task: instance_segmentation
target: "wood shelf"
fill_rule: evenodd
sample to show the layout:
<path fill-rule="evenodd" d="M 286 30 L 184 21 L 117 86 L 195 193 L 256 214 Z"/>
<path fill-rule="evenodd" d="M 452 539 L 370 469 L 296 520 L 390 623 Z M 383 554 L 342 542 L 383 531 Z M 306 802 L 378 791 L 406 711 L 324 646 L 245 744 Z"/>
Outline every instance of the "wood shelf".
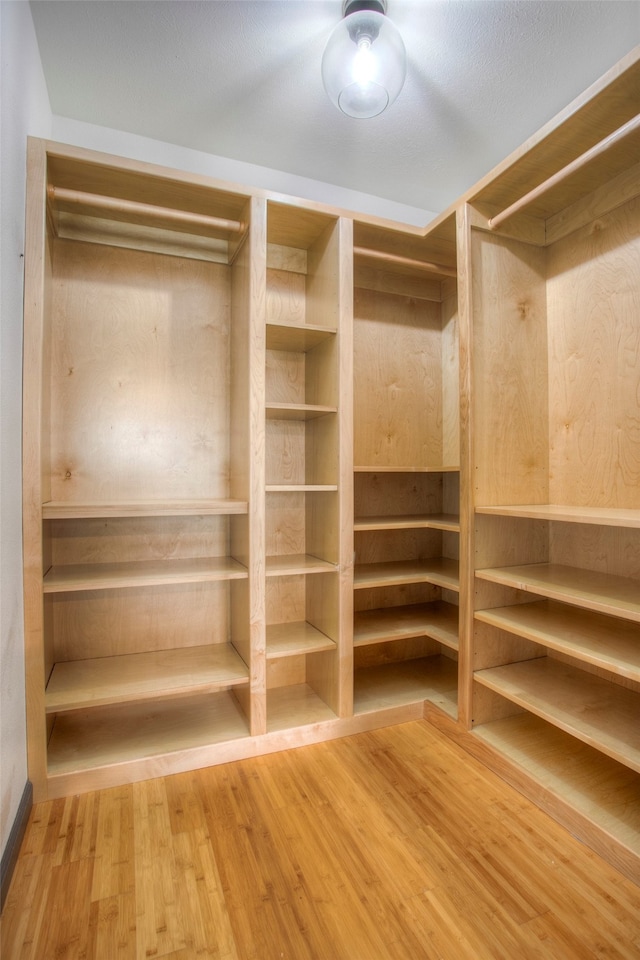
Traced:
<path fill-rule="evenodd" d="M 267 419 L 276 420 L 287 420 L 306 421 L 337 413 L 337 407 L 328 405 L 308 404 L 280 403 L 267 403 L 265 407 L 265 414 Z"/>
<path fill-rule="evenodd" d="M 486 506 L 476 507 L 476 513 L 481 514 L 498 516 L 527 518 L 634 528 L 640 528 L 640 510 L 634 509 L 598 507 L 585 507 L 569 505 L 547 504 L 526 504 L 509 506 Z"/>
<path fill-rule="evenodd" d="M 640 629 L 635 624 L 613 619 L 604 615 L 548 600 L 541 600 L 537 602 L 476 611 L 475 619 L 511 633 L 544 645 L 549 648 L 592 664 L 617 675 L 640 681 Z"/>
<path fill-rule="evenodd" d="M 367 564 L 357 564 L 354 573 L 354 589 L 363 589 L 413 583 L 429 583 L 456 591 L 459 589 L 458 562 L 447 558 L 439 557 L 428 559 L 384 562 Z"/>
<path fill-rule="evenodd" d="M 144 517 L 206 515 L 229 515 L 248 514 L 248 501 L 221 498 L 222 499 L 147 501 L 95 501 L 91 502 L 49 501 L 44 503 L 42 509 L 43 519 L 70 519 L 124 517 Z"/>
<path fill-rule="evenodd" d="M 150 701 L 104 706 L 57 715 L 49 742 L 48 757 L 48 772 L 51 777 L 67 775 L 156 756 L 160 758 L 168 754 L 240 739 L 249 736 L 247 721 L 232 693 L 227 691 L 203 696 L 165 700 L 156 704 Z"/>
<path fill-rule="evenodd" d="M 569 803 L 579 813 L 602 830 L 606 838 L 613 838 L 636 857 L 640 844 L 640 778 L 638 774 L 534 715 L 525 713 L 475 726 L 472 735 L 492 747 L 508 764 L 505 774 L 508 779 L 510 765 L 523 770 L 562 803 Z"/>
<path fill-rule="evenodd" d="M 215 581 L 247 578 L 247 569 L 234 559 L 227 557 L 134 561 L 116 563 L 72 564 L 64 566 L 53 566 L 46 574 L 44 580 L 44 593 L 50 593 L 113 589 L 123 587 L 141 587 L 179 583 Z"/>
<path fill-rule="evenodd" d="M 391 466 L 359 465 L 354 465 L 353 470 L 357 473 L 427 473 L 431 474 L 436 473 L 445 473 L 449 472 L 458 473 L 460 469 L 459 465 L 443 466 L 445 465 L 432 466 L 414 465 L 395 465 Z"/>
<path fill-rule="evenodd" d="M 337 649 L 336 643 L 316 628 L 306 621 L 298 621 L 294 622 L 266 625 L 266 655 L 268 660 L 297 655 Z"/>
<path fill-rule="evenodd" d="M 457 718 L 457 663 L 448 657 L 437 656 L 378 665 L 357 670 L 354 677 L 354 714 L 360 714 L 429 700 L 453 717 Z"/>
<path fill-rule="evenodd" d="M 287 576 L 301 574 L 330 573 L 335 573 L 337 568 L 335 564 L 329 562 L 313 556 L 303 554 L 287 555 L 266 556 L 266 576 Z"/>
<path fill-rule="evenodd" d="M 327 339 L 336 335 L 336 330 L 318 325 L 304 324 L 299 325 L 267 322 L 266 329 L 266 349 L 295 352 L 306 352 Z"/>
<path fill-rule="evenodd" d="M 619 685 L 548 657 L 544 657 L 479 671 L 474 674 L 474 679 L 490 689 L 610 756 L 615 760 L 640 772 L 640 727 L 637 722 L 640 711 L 640 695 Z"/>
<path fill-rule="evenodd" d="M 294 684 L 289 686 L 276 687 L 267 691 L 267 732 L 271 733 L 291 729 L 292 731 L 302 726 L 336 719 L 336 715 L 331 709 L 315 692 L 308 684 Z"/>
<path fill-rule="evenodd" d="M 459 532 L 460 525 L 458 516 L 450 514 L 432 515 L 408 515 L 386 516 L 357 517 L 354 522 L 354 531 L 396 530 L 401 529 L 437 529 L 455 532 Z"/>
<path fill-rule="evenodd" d="M 353 643 L 355 647 L 396 640 L 424 636 L 432 638 L 454 650 L 458 650 L 458 608 L 452 604 L 437 601 L 432 603 L 425 603 L 356 612 L 354 618 Z"/>
<path fill-rule="evenodd" d="M 636 580 L 558 564 L 538 563 L 514 566 L 476 570 L 476 576 L 482 579 L 501 584 L 610 615 L 640 622 L 640 583 Z"/>
<path fill-rule="evenodd" d="M 337 484 L 267 484 L 265 487 L 265 493 L 304 493 L 319 492 L 323 493 L 330 492 L 336 492 L 338 488 Z"/>
<path fill-rule="evenodd" d="M 57 663 L 54 667 L 45 694 L 46 713 L 51 714 L 61 712 L 124 702 L 208 692 L 225 687 L 248 683 L 248 667 L 229 643 L 201 646 Z"/>

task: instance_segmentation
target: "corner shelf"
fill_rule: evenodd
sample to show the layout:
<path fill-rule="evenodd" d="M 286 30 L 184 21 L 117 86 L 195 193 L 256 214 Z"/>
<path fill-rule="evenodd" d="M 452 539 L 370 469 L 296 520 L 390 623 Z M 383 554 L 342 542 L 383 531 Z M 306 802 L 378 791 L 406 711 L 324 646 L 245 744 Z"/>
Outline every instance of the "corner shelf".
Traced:
<path fill-rule="evenodd" d="M 445 557 L 439 557 L 430 559 L 395 561 L 356 565 L 354 575 L 354 590 L 414 583 L 428 583 L 455 591 L 459 591 L 458 562 Z"/>
<path fill-rule="evenodd" d="M 356 612 L 354 616 L 354 647 L 401 639 L 407 639 L 425 636 L 434 639 L 453 650 L 458 650 L 458 607 L 440 600 L 429 603 L 421 603 Z"/>
<path fill-rule="evenodd" d="M 446 657 L 439 655 L 365 667 L 356 671 L 354 681 L 354 713 L 359 715 L 369 712 L 396 707 L 406 707 L 412 704 L 421 704 L 427 699 L 455 718 L 457 714 L 457 697 L 458 675 L 456 662 Z"/>
<path fill-rule="evenodd" d="M 357 517 L 354 521 L 354 532 L 412 529 L 434 529 L 455 532 L 459 532 L 460 526 L 459 517 L 452 514 L 437 514 L 427 515 L 410 515 Z"/>

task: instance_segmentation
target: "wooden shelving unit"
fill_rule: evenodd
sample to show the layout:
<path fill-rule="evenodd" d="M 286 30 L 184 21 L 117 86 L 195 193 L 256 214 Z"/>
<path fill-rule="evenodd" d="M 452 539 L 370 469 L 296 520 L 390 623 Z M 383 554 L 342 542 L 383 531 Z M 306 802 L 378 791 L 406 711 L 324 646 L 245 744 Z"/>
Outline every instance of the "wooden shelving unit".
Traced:
<path fill-rule="evenodd" d="M 37 801 L 225 761 L 425 715 L 631 877 L 640 883 L 640 494 L 638 287 L 640 220 L 638 100 L 640 53 L 634 52 L 424 230 L 41 140 L 30 141 L 25 266 L 24 413 L 24 568 L 29 774 Z"/>
<path fill-rule="evenodd" d="M 640 881 L 639 761 L 640 675 L 640 494 L 637 466 L 640 461 L 637 425 L 640 360 L 637 311 L 640 216 L 637 121 L 640 60 L 633 54 L 624 65 L 574 103 L 562 122 L 533 139 L 469 194 L 457 213 L 459 268 L 468 289 L 461 324 L 466 364 L 462 405 L 470 410 L 462 457 L 472 478 L 460 510 L 471 518 L 460 595 L 470 659 L 465 689 L 470 734 L 464 742 L 633 878 Z"/>
<path fill-rule="evenodd" d="M 355 543 L 353 644 L 354 648 L 354 709 L 356 713 L 413 706 L 429 699 L 449 716 L 456 717 L 458 637 L 459 545 L 460 528 L 459 501 L 458 343 L 453 220 L 449 220 L 426 244 L 357 225 L 355 251 L 354 360 L 354 538 Z"/>
<path fill-rule="evenodd" d="M 350 414 L 349 394 L 345 384 L 344 356 L 349 344 L 350 292 L 343 262 L 350 262 L 351 225 L 335 217 L 301 211 L 271 202 L 267 210 L 266 330 L 265 335 L 266 499 L 266 705 L 268 733 L 336 718 L 351 713 L 350 677 L 346 673 L 350 643 L 344 606 L 345 586 L 338 570 L 346 564 L 349 547 L 342 524 L 350 458 L 342 439 Z"/>

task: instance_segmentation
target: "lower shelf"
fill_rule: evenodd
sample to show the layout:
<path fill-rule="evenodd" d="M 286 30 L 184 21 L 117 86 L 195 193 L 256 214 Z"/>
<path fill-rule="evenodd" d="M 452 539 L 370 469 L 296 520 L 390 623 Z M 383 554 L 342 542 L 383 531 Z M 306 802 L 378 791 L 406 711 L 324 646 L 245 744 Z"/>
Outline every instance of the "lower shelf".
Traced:
<path fill-rule="evenodd" d="M 205 696 L 179 698 L 158 703 L 146 702 L 100 707 L 58 715 L 55 720 L 49 743 L 48 758 L 48 774 L 52 776 L 74 773 L 200 747 L 249 736 L 247 720 L 232 693 L 225 691 Z"/>
<path fill-rule="evenodd" d="M 293 685 L 271 688 L 267 693 L 267 732 L 271 733 L 336 719 L 335 713 L 315 692 L 308 684 L 291 684 Z"/>
<path fill-rule="evenodd" d="M 238 684 L 249 684 L 248 668 L 232 646 L 225 643 L 156 651 L 101 658 L 61 662 L 55 664 L 45 694 L 46 710 L 49 714 L 130 701 L 174 697 L 182 694 L 203 693 Z"/>
<path fill-rule="evenodd" d="M 456 719 L 457 715 L 457 663 L 442 654 L 423 658 L 367 667 L 357 670 L 354 679 L 354 714 L 361 714 L 387 708 L 428 700 Z"/>
<path fill-rule="evenodd" d="M 475 672 L 475 680 L 502 696 L 534 713 L 640 773 L 640 735 L 638 727 L 640 712 L 640 695 L 617 684 L 549 657 L 543 657 Z"/>
<path fill-rule="evenodd" d="M 557 798 L 558 802 L 569 805 L 637 857 L 640 850 L 640 775 L 532 714 L 519 714 L 511 717 L 483 724 L 474 728 L 472 736 L 485 742 L 511 763 L 522 770 Z"/>

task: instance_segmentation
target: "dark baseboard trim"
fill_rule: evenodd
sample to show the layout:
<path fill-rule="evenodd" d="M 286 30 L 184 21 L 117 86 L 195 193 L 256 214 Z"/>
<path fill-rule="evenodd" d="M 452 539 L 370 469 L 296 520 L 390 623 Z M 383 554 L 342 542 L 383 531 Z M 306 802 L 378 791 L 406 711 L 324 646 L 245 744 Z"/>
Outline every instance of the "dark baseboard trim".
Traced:
<path fill-rule="evenodd" d="M 25 834 L 33 803 L 33 789 L 31 781 L 27 781 L 7 843 L 0 862 L 0 912 L 2 911 L 13 873 L 18 857 L 21 844 Z"/>

